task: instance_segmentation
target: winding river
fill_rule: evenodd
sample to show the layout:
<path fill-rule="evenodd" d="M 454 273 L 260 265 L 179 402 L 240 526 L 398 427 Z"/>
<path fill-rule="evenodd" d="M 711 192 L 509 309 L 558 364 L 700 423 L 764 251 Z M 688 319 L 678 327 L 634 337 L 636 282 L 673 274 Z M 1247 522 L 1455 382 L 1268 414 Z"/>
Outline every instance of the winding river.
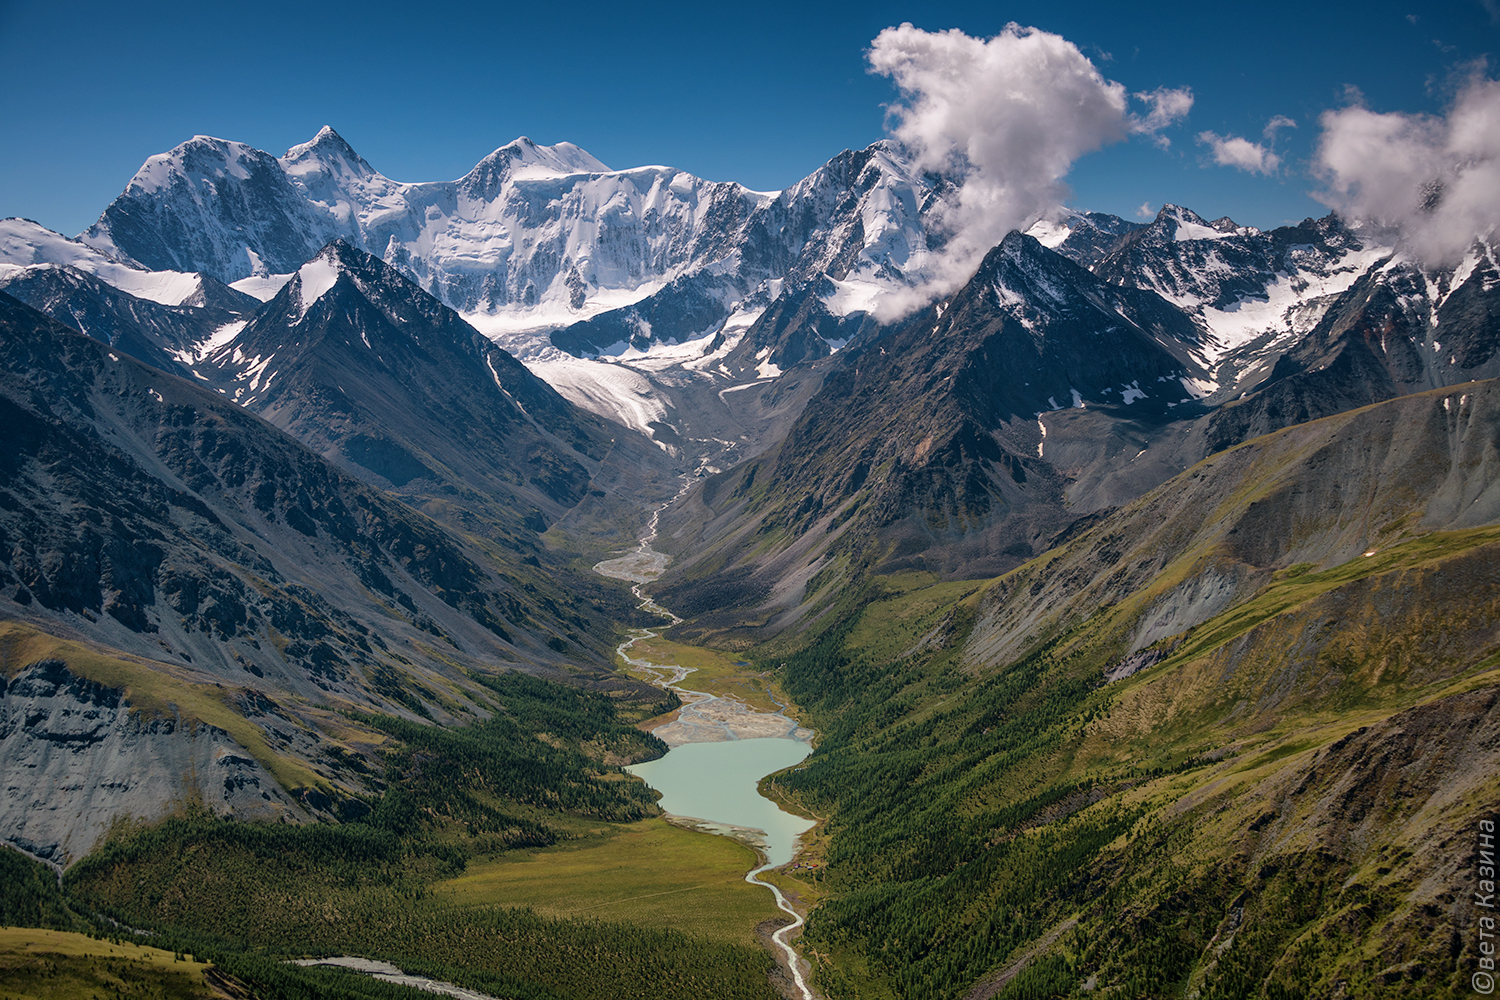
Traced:
<path fill-rule="evenodd" d="M 786 812 L 757 792 L 759 778 L 802 761 L 810 752 L 813 733 L 782 712 L 758 712 L 740 701 L 682 687 L 692 669 L 673 664 L 658 664 L 629 654 L 636 643 L 660 634 L 647 629 L 634 629 L 616 650 L 624 661 L 649 675 L 656 685 L 676 692 L 683 703 L 674 720 L 653 730 L 671 748 L 665 757 L 627 768 L 663 795 L 660 804 L 668 814 L 709 831 L 735 837 L 757 849 L 763 863 L 745 876 L 747 882 L 770 889 L 778 905 L 794 921 L 772 935 L 804 1000 L 815 1000 L 804 976 L 804 963 L 786 938 L 805 922 L 778 887 L 760 875 L 792 861 L 799 839 L 815 822 Z M 592 569 L 607 577 L 629 582 L 642 607 L 676 624 L 682 620 L 641 592 L 641 586 L 658 578 L 669 557 L 652 549 L 662 505 L 653 514 L 636 550 L 625 556 L 596 564 Z"/>

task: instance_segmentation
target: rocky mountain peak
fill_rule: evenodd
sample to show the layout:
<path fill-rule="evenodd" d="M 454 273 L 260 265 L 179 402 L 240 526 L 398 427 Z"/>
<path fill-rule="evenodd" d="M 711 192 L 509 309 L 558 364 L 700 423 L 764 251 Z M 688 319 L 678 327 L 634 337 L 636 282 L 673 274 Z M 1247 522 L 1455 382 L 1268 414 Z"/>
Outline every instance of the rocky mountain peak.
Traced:
<path fill-rule="evenodd" d="M 1055 314 L 1078 298 L 1077 288 L 1096 282 L 1090 274 L 1067 257 L 1049 250 L 1033 237 L 1014 229 L 986 255 L 970 287 L 992 288 L 1002 308 L 1029 312 L 1042 311 Z"/>
<path fill-rule="evenodd" d="M 298 319 L 304 318 L 315 302 L 334 287 L 345 270 L 343 249 L 353 249 L 341 240 L 336 240 L 300 268 L 283 293 L 298 300 Z"/>
<path fill-rule="evenodd" d="M 1186 207 L 1168 203 L 1163 205 L 1152 224 L 1147 228 L 1146 237 L 1171 241 L 1180 241 L 1223 238 L 1229 236 L 1254 236 L 1260 231 L 1252 227 L 1240 226 L 1227 216 L 1222 217 L 1211 222 Z"/>
<path fill-rule="evenodd" d="M 413 322 L 422 327 L 445 309 L 392 266 L 340 237 L 331 241 L 293 273 L 292 278 L 263 311 L 285 317 L 285 322 L 293 326 L 305 322 L 314 311 L 315 305 L 344 285 L 350 285 L 359 302 L 375 307 L 389 322 L 378 329 L 411 332 Z M 377 330 L 367 327 L 361 331 L 367 340 Z"/>

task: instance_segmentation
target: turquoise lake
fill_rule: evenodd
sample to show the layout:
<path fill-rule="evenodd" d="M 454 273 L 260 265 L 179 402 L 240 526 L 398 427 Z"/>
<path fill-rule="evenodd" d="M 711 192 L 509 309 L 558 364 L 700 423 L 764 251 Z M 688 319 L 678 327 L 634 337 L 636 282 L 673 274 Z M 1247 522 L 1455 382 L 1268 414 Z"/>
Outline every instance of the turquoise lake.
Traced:
<path fill-rule="evenodd" d="M 810 745 L 795 739 L 769 738 L 683 744 L 670 750 L 663 758 L 625 768 L 662 794 L 660 806 L 674 816 L 761 830 L 766 834 L 765 848 L 768 862 L 774 866 L 789 863 L 794 855 L 796 837 L 815 825 L 813 820 L 791 815 L 757 792 L 758 779 L 804 760 L 811 752 Z"/>

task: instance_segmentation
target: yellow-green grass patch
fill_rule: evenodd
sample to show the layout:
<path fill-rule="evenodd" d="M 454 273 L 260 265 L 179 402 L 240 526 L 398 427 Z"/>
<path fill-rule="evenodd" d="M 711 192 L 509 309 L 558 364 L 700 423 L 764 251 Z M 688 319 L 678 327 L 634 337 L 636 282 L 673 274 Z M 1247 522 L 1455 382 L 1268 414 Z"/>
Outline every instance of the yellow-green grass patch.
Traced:
<path fill-rule="evenodd" d="M 743 876 L 758 864 L 753 850 L 729 838 L 681 828 L 659 818 L 626 825 L 608 825 L 603 831 L 566 844 L 531 852 L 511 852 L 492 860 L 471 862 L 464 874 L 433 886 L 434 903 L 439 906 L 499 905 L 530 908 L 541 915 L 554 918 L 594 918 L 655 928 L 668 928 L 724 942 L 754 944 L 756 925 L 780 913 L 769 890 L 746 883 Z"/>
<path fill-rule="evenodd" d="M 930 574 L 908 573 L 877 579 L 887 592 L 896 591 L 891 596 L 868 604 L 846 640 L 846 646 L 878 661 L 895 661 L 935 630 L 939 633 L 957 623 L 957 616 L 972 607 L 978 591 L 985 585 L 984 581 L 933 582 Z"/>
<path fill-rule="evenodd" d="M 7 1000 L 89 1000 L 101 996 L 131 996 L 177 998 L 208 998 L 216 995 L 205 982 L 203 973 L 207 966 L 196 962 L 176 959 L 173 952 L 124 942 L 117 944 L 79 934 L 54 930 L 0 928 L 0 998 Z"/>

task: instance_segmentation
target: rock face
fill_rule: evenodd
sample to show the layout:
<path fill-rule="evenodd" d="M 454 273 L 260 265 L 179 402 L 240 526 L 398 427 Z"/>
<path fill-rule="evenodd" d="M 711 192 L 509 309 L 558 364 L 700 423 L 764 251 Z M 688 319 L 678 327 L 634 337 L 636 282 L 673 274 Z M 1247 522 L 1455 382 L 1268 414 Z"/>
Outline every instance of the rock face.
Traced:
<path fill-rule="evenodd" d="M 12 686 L 6 696 L 10 720 L 30 720 L 2 756 L 6 788 L 27 788 L 43 717 L 55 719 L 63 736 L 80 723 L 78 771 L 70 780 L 88 800 L 61 799 L 50 826 L 23 833 L 37 853 L 83 851 L 102 818 L 72 829 L 70 815 L 104 816 L 112 799 L 93 787 L 94 757 L 119 743 L 142 756 L 145 772 L 176 775 L 132 787 L 134 815 L 154 815 L 190 793 L 217 807 L 261 809 L 250 776 L 278 803 L 304 790 L 322 810 L 353 794 L 366 794 L 375 768 L 365 764 L 333 709 L 346 706 L 442 720 L 483 710 L 471 673 L 514 668 L 586 681 L 608 673 L 609 634 L 588 591 L 572 592 L 539 564 L 459 536 L 338 468 L 220 394 L 150 367 L 0 294 L 0 414 L 9 435 L 0 459 L 0 624 L 5 673 L 13 679 L 39 659 L 63 659 L 74 673 L 136 694 L 117 704 L 97 688 Z M 218 753 L 214 746 L 274 769 L 282 792 Z M 173 706 L 192 705 L 192 726 L 175 721 Z M 245 779 L 223 797 L 224 768 Z M 45 716 L 28 699 L 59 698 Z M 237 751 L 210 730 L 233 731 Z M 58 655 L 28 653 L 38 642 Z M 100 706 L 71 706 L 81 697 Z"/>
<path fill-rule="evenodd" d="M 306 815 L 251 755 L 220 729 L 204 725 L 182 726 L 177 720 L 132 713 L 118 691 L 73 675 L 62 662 L 44 659 L 7 680 L 0 676 L 0 760 L 4 760 L 4 786 L 0 793 L 0 827 L 7 840 L 40 857 L 64 865 L 82 855 L 121 817 L 150 821 L 189 804 L 201 804 L 218 813 L 265 820 Z"/>

